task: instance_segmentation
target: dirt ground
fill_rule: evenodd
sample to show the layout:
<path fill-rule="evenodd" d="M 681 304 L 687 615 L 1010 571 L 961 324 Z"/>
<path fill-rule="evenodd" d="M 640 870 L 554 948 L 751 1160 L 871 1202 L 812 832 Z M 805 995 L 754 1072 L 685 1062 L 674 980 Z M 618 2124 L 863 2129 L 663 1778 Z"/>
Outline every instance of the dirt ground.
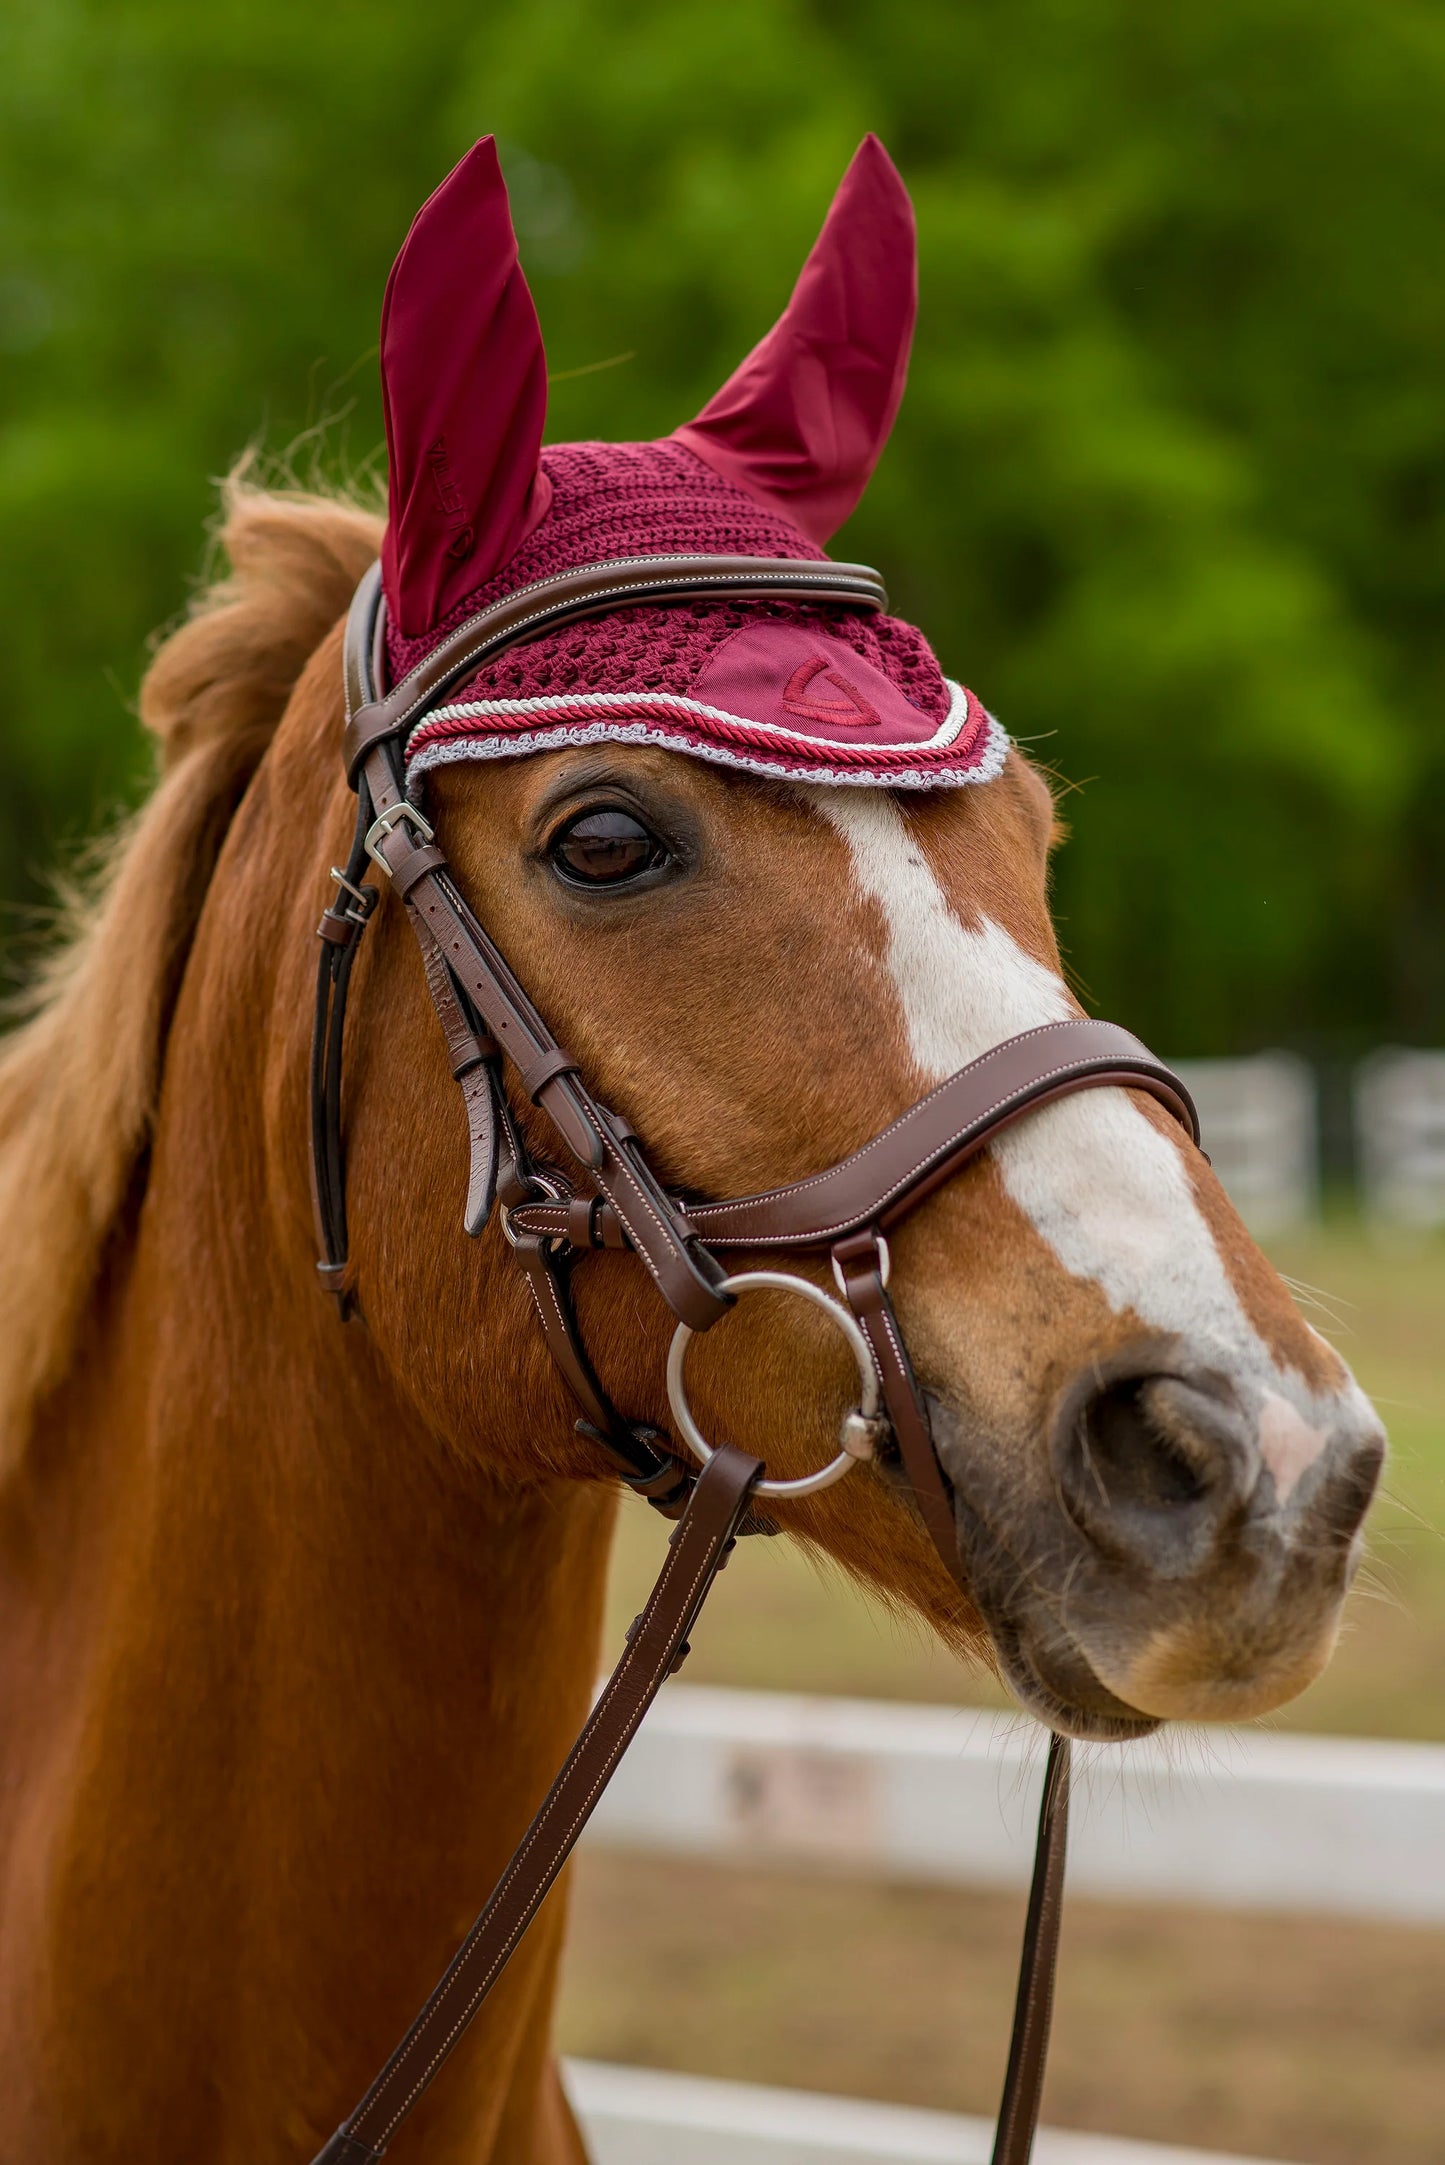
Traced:
<path fill-rule="evenodd" d="M 1022 1894 L 947 1891 L 590 1853 L 578 1865 L 561 2024 L 563 2049 L 587 2057 L 992 2115 L 1001 2083 L 1022 1913 Z M 1306 1919 L 1236 1916 L 1072 1900 L 1068 1908 L 1045 2115 L 1050 2124 L 1318 2165 L 1438 2165 L 1445 2156 L 1445 1932 Z"/>
<path fill-rule="evenodd" d="M 933 1890 L 589 1855 L 580 1865 L 562 2031 L 566 2050 L 603 2058 L 990 2114 L 998 2100 L 1023 1897 Z M 1321 2165 L 1441 2165 L 1445 2158 L 1445 1932 L 1307 1919 L 1225 1915 L 1073 1900 L 1069 1905 L 1046 2115 L 1055 2124 Z M 1388 1493 L 1374 1515 L 1370 1559 L 1331 1670 L 1270 1726 L 1445 1740 L 1445 1242 L 1384 1252 L 1346 1226 L 1282 1247 L 1276 1260 L 1316 1301 L 1315 1320 L 1345 1350 L 1392 1429 Z M 1001 1692 L 782 1541 L 743 1544 L 697 1632 L 687 1680 L 967 1704 L 1003 1704 Z M 642 1508 L 625 1512 L 614 1577 L 613 1644 L 658 1566 L 659 1530 Z"/>

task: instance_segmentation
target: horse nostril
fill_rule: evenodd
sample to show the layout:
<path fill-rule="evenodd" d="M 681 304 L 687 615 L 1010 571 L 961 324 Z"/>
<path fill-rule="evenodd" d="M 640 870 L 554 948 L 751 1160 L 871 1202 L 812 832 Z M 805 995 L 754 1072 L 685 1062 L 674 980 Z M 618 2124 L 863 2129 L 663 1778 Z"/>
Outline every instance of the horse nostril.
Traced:
<path fill-rule="evenodd" d="M 1154 1568 L 1188 1569 L 1196 1563 L 1230 1507 L 1242 1499 L 1247 1482 L 1248 1456 L 1243 1420 L 1232 1391 L 1222 1378 L 1206 1377 L 1191 1381 L 1158 1372 L 1114 1377 L 1072 1395 L 1060 1412 L 1056 1455 L 1063 1502 L 1077 1525 L 1099 1547 L 1116 1552 L 1146 1552 Z"/>
<path fill-rule="evenodd" d="M 1350 1435 L 1335 1452 L 1315 1495 L 1314 1506 L 1323 1541 L 1342 1549 L 1347 1548 L 1357 1534 L 1377 1490 L 1385 1458 L 1385 1438 L 1377 1425 L 1362 1426 L 1358 1432 Z"/>
<path fill-rule="evenodd" d="M 1115 1509 L 1159 1509 L 1196 1502 L 1208 1486 L 1203 1469 L 1180 1448 L 1177 1438 L 1164 1433 L 1151 1419 L 1144 1398 L 1145 1378 L 1107 1387 L 1086 1409 L 1082 1417 L 1082 1441 L 1102 1498 Z"/>

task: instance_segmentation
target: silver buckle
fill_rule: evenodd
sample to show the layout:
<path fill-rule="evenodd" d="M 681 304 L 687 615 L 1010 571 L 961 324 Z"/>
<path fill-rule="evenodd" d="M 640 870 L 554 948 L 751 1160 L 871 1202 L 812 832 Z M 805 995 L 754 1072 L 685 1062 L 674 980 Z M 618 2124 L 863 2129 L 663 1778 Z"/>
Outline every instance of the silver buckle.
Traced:
<path fill-rule="evenodd" d="M 397 805 L 378 814 L 367 831 L 364 845 L 368 855 L 390 878 L 390 869 L 378 846 L 378 839 L 389 837 L 403 820 L 410 824 L 421 843 L 431 843 L 434 839 L 434 830 L 423 814 L 407 800 L 402 799 Z"/>
<path fill-rule="evenodd" d="M 504 1238 L 509 1247 L 516 1249 L 520 1236 L 511 1225 L 512 1209 L 533 1202 L 562 1202 L 568 1193 L 555 1181 L 532 1170 L 527 1176 L 535 1192 L 523 1199 L 523 1203 L 514 1206 L 502 1205 L 498 1213 Z M 548 1252 L 555 1254 L 565 1251 L 568 1245 L 565 1235 L 549 1237 L 546 1244 Z"/>
<path fill-rule="evenodd" d="M 333 914 L 359 927 L 366 923 L 378 899 L 378 890 L 353 883 L 341 868 L 332 865 L 329 877 L 353 900 L 350 906 L 340 907 L 340 895 L 332 906 Z"/>

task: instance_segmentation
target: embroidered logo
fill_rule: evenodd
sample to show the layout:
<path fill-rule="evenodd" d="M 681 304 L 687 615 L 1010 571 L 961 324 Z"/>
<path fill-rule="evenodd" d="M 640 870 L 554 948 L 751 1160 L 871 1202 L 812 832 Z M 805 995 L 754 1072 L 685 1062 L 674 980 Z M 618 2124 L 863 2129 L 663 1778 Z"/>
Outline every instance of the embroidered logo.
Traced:
<path fill-rule="evenodd" d="M 440 435 L 428 448 L 427 457 L 435 498 L 452 535 L 447 552 L 449 557 L 460 560 L 470 554 L 474 541 L 474 529 L 468 517 L 462 494 L 455 480 L 445 437 Z"/>
<path fill-rule="evenodd" d="M 783 694 L 782 704 L 785 711 L 797 717 L 844 726 L 878 726 L 880 717 L 868 700 L 826 659 L 816 656 L 798 665 L 790 677 Z M 814 695 L 814 687 L 824 687 L 841 696 L 818 697 Z"/>

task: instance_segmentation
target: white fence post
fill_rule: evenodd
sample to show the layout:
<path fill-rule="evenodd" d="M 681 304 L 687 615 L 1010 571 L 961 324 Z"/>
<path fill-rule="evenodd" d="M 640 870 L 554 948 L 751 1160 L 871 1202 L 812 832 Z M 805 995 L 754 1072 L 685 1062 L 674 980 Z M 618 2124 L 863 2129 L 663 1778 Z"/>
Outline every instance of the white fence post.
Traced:
<path fill-rule="evenodd" d="M 1445 1225 L 1445 1052 L 1383 1049 L 1362 1063 L 1356 1074 L 1354 1098 L 1357 1144 L 1366 1211 L 1377 1224 L 1424 1229 Z"/>
<path fill-rule="evenodd" d="M 1285 1231 L 1314 1217 L 1318 1206 L 1318 1130 L 1315 1077 L 1307 1061 L 1277 1050 L 1239 1059 L 1186 1061 L 1173 1063 L 1194 1097 L 1200 1114 L 1204 1145 L 1225 1188 L 1252 1234 L 1263 1236 Z"/>

